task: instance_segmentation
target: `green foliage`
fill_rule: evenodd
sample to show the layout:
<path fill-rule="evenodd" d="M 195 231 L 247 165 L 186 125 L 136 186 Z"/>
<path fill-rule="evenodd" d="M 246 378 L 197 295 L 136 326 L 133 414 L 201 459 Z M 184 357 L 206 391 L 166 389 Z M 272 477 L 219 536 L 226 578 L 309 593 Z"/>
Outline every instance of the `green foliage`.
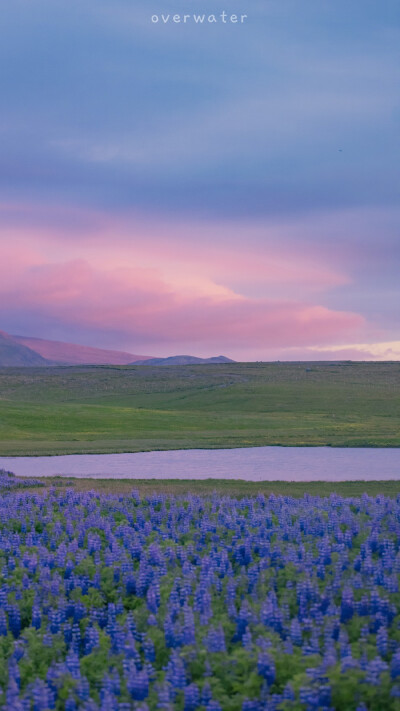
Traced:
<path fill-rule="evenodd" d="M 236 447 L 269 445 L 312 446 L 316 445 L 369 447 L 374 446 L 400 446 L 400 407 L 397 393 L 400 377 L 398 363 L 315 363 L 311 372 L 301 363 L 240 363 L 199 366 L 148 367 L 144 366 L 43 368 L 32 373 L 31 369 L 0 369 L 0 453 L 4 455 L 142 451 L 158 449 Z"/>
<path fill-rule="evenodd" d="M 23 686 L 25 687 L 32 682 L 38 677 L 44 679 L 48 670 L 48 668 L 53 659 L 65 654 L 65 644 L 61 636 L 55 637 L 51 647 L 44 646 L 42 640 L 42 635 L 32 628 L 27 628 L 24 633 L 23 637 L 27 643 L 27 652 L 21 660 L 19 664 Z"/>

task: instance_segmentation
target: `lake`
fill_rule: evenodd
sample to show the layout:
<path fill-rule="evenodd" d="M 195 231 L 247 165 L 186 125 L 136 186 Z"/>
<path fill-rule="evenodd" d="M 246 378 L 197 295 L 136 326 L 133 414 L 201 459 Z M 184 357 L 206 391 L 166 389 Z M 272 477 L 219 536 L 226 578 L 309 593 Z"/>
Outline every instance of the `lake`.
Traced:
<path fill-rule="evenodd" d="M 0 457 L 0 469 L 5 469 L 22 476 L 70 476 L 83 478 L 172 479 L 239 479 L 251 481 L 316 481 L 377 480 L 400 479 L 400 448 L 341 448 L 319 447 L 269 447 L 206 450 L 202 449 L 113 454 L 102 454 L 26 457 Z"/>

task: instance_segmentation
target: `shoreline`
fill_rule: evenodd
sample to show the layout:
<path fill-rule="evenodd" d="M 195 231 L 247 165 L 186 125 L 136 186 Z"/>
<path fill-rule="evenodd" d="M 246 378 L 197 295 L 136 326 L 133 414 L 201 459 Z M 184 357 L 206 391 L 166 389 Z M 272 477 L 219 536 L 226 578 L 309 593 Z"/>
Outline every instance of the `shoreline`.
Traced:
<path fill-rule="evenodd" d="M 359 497 L 363 495 L 396 497 L 400 495 L 400 480 L 362 481 L 328 482 L 324 481 L 306 482 L 285 482 L 281 481 L 261 482 L 252 482 L 241 480 L 182 480 L 172 479 L 158 480 L 140 479 L 136 480 L 116 479 L 88 479 L 56 477 L 48 478 L 36 477 L 44 483 L 43 487 L 23 489 L 19 492 L 37 493 L 46 492 L 52 488 L 58 491 L 92 491 L 114 495 L 131 495 L 134 490 L 145 497 L 159 494 L 183 496 L 189 495 L 212 496 L 215 492 L 231 497 L 240 497 L 263 495 L 267 496 L 271 495 L 298 498 L 305 496 L 326 497 L 333 495 L 349 497 Z M 29 477 L 17 477 L 23 479 Z"/>

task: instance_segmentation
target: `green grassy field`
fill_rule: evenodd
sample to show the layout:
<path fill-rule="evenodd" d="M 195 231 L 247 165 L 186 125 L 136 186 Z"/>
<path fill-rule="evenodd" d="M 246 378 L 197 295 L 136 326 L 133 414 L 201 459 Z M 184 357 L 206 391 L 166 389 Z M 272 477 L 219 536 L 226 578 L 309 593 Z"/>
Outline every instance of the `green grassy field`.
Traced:
<path fill-rule="evenodd" d="M 141 451 L 156 449 L 238 447 L 268 445 L 303 446 L 400 447 L 400 363 L 344 363 L 265 363 L 156 367 L 144 366 L 116 367 L 112 366 L 0 369 L 0 455 L 6 455 Z"/>
<path fill-rule="evenodd" d="M 185 495 L 189 494 L 211 496 L 215 493 L 234 497 L 255 496 L 261 493 L 267 496 L 272 494 L 299 498 L 308 495 L 325 497 L 334 494 L 349 497 L 356 497 L 366 493 L 372 496 L 383 495 L 393 497 L 400 495 L 400 481 L 389 480 L 385 481 L 349 481 L 337 483 L 320 481 L 312 482 L 285 482 L 281 481 L 265 482 L 250 482 L 242 480 L 209 479 L 205 480 L 183 480 L 173 479 L 163 480 L 91 479 L 85 479 L 52 477 L 40 479 L 46 484 L 46 489 L 31 489 L 37 493 L 48 490 L 52 486 L 61 491 L 71 487 L 76 491 L 92 491 L 120 495 L 130 494 L 133 490 L 137 490 L 142 496 L 146 496 L 159 493 L 170 495 Z"/>

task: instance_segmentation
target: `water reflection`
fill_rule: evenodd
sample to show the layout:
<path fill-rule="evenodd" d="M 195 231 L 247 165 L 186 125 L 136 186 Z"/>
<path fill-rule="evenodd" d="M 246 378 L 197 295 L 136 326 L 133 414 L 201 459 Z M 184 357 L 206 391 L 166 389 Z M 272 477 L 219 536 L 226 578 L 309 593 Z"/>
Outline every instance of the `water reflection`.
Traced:
<path fill-rule="evenodd" d="M 165 479 L 169 478 L 188 479 L 222 478 L 255 481 L 311 481 L 380 480 L 400 478 L 400 448 L 386 449 L 331 448 L 327 447 L 260 447 L 237 449 L 156 451 L 139 453 L 74 455 L 43 457 L 0 457 L 0 467 L 22 476 L 52 476 L 56 475 L 95 478 L 122 478 L 131 479 L 144 478 Z"/>

